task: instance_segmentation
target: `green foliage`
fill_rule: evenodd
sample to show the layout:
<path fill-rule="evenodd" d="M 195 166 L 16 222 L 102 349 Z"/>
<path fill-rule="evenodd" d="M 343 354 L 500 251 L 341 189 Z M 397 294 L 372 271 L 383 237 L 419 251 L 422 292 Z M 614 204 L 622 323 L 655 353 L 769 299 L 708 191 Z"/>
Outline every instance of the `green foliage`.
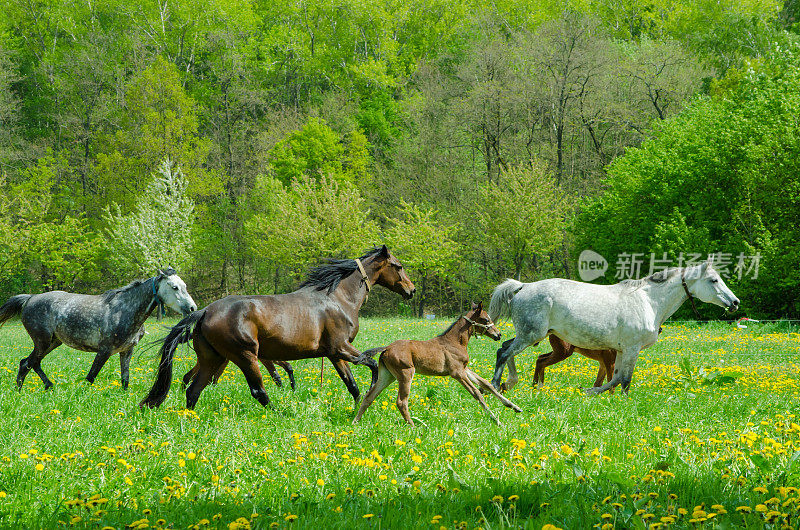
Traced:
<path fill-rule="evenodd" d="M 179 270 L 185 269 L 190 263 L 191 237 L 194 220 L 194 203 L 188 196 L 188 182 L 182 171 L 169 160 L 165 159 L 145 191 L 138 199 L 135 210 L 131 214 L 123 215 L 118 205 L 114 204 L 104 211 L 104 220 L 107 226 L 106 232 L 108 257 L 119 277 L 124 278 L 133 275 L 151 274 L 158 268 L 172 266 Z"/>
<path fill-rule="evenodd" d="M 369 155 L 367 150 L 368 144 L 363 134 L 358 131 L 354 131 L 344 138 L 331 129 L 323 120 L 311 117 L 300 130 L 291 133 L 276 145 L 270 154 L 270 163 L 275 176 L 278 180 L 288 185 L 293 180 L 305 177 L 317 178 L 326 176 L 339 181 L 356 182 L 365 176 Z"/>
<path fill-rule="evenodd" d="M 515 277 L 519 278 L 525 266 L 545 254 L 553 250 L 561 243 L 568 212 L 567 204 L 552 175 L 538 162 L 530 166 L 520 166 L 500 175 L 498 181 L 481 185 L 474 225 L 468 223 L 464 228 L 479 245 L 496 249 Z"/>
<path fill-rule="evenodd" d="M 800 133 L 795 118 L 800 109 L 800 70 L 796 65 L 800 48 L 793 44 L 776 50 L 762 70 L 752 70 L 722 95 L 700 98 L 684 112 L 658 126 L 651 140 L 614 161 L 608 168 L 607 190 L 604 195 L 585 204 L 576 224 L 576 249 L 592 248 L 610 259 L 623 252 L 666 253 L 690 252 L 761 255 L 758 278 L 735 279 L 732 285 L 748 311 L 787 315 L 796 314 L 800 306 L 800 261 L 795 230 L 799 221 L 800 186 L 798 160 Z"/>
<path fill-rule="evenodd" d="M 246 236 L 253 253 L 257 267 L 267 274 L 277 267 L 285 267 L 299 277 L 302 271 L 311 264 L 325 257 L 354 257 L 379 239 L 379 229 L 375 222 L 369 219 L 369 213 L 357 188 L 351 184 L 325 176 L 316 179 L 306 176 L 293 180 L 287 189 L 273 177 L 263 176 L 258 181 L 258 195 L 264 199 L 256 204 L 252 217 L 246 223 Z"/>
<path fill-rule="evenodd" d="M 391 220 L 391 225 L 386 231 L 386 240 L 393 252 L 402 258 L 403 264 L 409 268 L 417 283 L 417 309 L 421 317 L 427 300 L 429 286 L 434 276 L 445 281 L 455 275 L 454 267 L 458 264 L 459 244 L 454 240 L 456 228 L 438 221 L 438 211 L 424 207 L 402 201 L 399 210 L 399 216 Z"/>

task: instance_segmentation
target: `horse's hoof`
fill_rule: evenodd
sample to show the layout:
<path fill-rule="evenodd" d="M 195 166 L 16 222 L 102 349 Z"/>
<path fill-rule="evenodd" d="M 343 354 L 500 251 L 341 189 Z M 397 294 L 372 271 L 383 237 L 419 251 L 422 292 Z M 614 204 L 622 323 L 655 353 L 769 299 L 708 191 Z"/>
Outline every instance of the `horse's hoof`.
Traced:
<path fill-rule="evenodd" d="M 600 391 L 599 387 L 594 387 L 590 388 L 584 389 L 585 394 L 588 396 L 595 396 L 599 395 L 601 391 Z"/>
<path fill-rule="evenodd" d="M 517 413 L 521 413 L 522 411 L 521 407 L 515 406 L 511 409 L 513 410 Z"/>

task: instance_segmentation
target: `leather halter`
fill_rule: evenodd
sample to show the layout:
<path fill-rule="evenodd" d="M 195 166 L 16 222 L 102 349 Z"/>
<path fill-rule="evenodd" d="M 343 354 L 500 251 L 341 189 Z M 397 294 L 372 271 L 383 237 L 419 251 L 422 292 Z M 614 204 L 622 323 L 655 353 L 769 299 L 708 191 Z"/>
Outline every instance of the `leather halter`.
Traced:
<path fill-rule="evenodd" d="M 694 297 L 689 290 L 687 284 L 685 280 L 685 269 L 681 276 L 681 280 L 683 288 L 689 300 L 690 300 L 693 311 L 698 320 L 701 320 L 701 317 L 698 312 L 695 304 Z"/>
<path fill-rule="evenodd" d="M 477 327 L 482 329 L 485 331 L 491 327 L 494 325 L 492 323 L 486 324 L 479 323 L 475 321 L 472 320 L 466 316 L 461 317 L 468 322 L 472 327 Z"/>
<path fill-rule="evenodd" d="M 365 304 L 367 300 L 371 289 L 371 284 L 368 276 L 362 263 L 360 259 L 356 258 L 355 261 L 359 271 L 361 272 L 362 280 L 366 287 L 366 292 L 367 290 L 364 301 Z"/>

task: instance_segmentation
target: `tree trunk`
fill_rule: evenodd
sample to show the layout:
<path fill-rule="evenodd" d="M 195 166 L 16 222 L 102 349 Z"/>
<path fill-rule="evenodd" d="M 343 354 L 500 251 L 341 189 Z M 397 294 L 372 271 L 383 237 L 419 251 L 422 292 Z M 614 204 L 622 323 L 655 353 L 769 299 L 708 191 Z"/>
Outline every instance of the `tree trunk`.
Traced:
<path fill-rule="evenodd" d="M 427 281 L 426 274 L 422 274 L 421 287 L 419 294 L 418 317 L 421 318 L 424 316 L 424 309 L 426 298 L 426 293 Z"/>

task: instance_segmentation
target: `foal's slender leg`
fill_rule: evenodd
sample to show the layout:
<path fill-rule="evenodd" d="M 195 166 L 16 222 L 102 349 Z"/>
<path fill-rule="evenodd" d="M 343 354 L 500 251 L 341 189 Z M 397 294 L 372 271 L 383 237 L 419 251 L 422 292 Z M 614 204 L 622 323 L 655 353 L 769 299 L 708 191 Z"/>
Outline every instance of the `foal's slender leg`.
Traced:
<path fill-rule="evenodd" d="M 479 401 L 479 403 L 497 425 L 500 425 L 500 421 L 492 412 L 488 407 L 481 394 L 475 386 L 471 382 L 466 374 L 462 372 L 463 373 L 452 373 L 451 376 L 463 385 L 472 396 Z"/>
<path fill-rule="evenodd" d="M 411 417 L 408 405 L 411 386 L 415 371 L 413 367 L 401 370 L 393 369 L 392 374 L 398 381 L 399 386 L 396 406 L 407 423 L 413 427 L 414 423 Z"/>
<path fill-rule="evenodd" d="M 89 372 L 86 377 L 86 380 L 91 384 L 93 384 L 97 376 L 104 365 L 110 357 L 112 353 L 110 348 L 105 347 L 98 350 Z"/>
<path fill-rule="evenodd" d="M 465 374 L 474 385 L 478 385 L 478 387 L 483 389 L 490 393 L 499 399 L 503 405 L 510 408 L 516 412 L 522 412 L 521 408 L 509 400 L 501 394 L 487 381 L 468 368 L 464 369 Z"/>
<path fill-rule="evenodd" d="M 601 387 L 597 387 L 586 390 L 589 395 L 597 395 L 616 386 L 621 383 L 623 387 L 623 392 L 627 393 L 629 387 L 632 379 L 632 376 L 639 353 L 638 348 L 633 348 L 618 353 L 615 362 L 612 379 Z"/>
<path fill-rule="evenodd" d="M 121 382 L 123 389 L 127 389 L 129 385 L 129 370 L 130 362 L 133 352 L 133 346 L 131 348 L 125 351 L 120 352 L 120 362 L 121 378 Z"/>
<path fill-rule="evenodd" d="M 385 388 L 389 386 L 396 379 L 392 373 L 385 366 L 382 361 L 379 361 L 378 376 L 378 381 L 376 385 L 371 387 L 365 396 L 353 421 L 354 424 L 358 422 L 364 413 Z"/>

